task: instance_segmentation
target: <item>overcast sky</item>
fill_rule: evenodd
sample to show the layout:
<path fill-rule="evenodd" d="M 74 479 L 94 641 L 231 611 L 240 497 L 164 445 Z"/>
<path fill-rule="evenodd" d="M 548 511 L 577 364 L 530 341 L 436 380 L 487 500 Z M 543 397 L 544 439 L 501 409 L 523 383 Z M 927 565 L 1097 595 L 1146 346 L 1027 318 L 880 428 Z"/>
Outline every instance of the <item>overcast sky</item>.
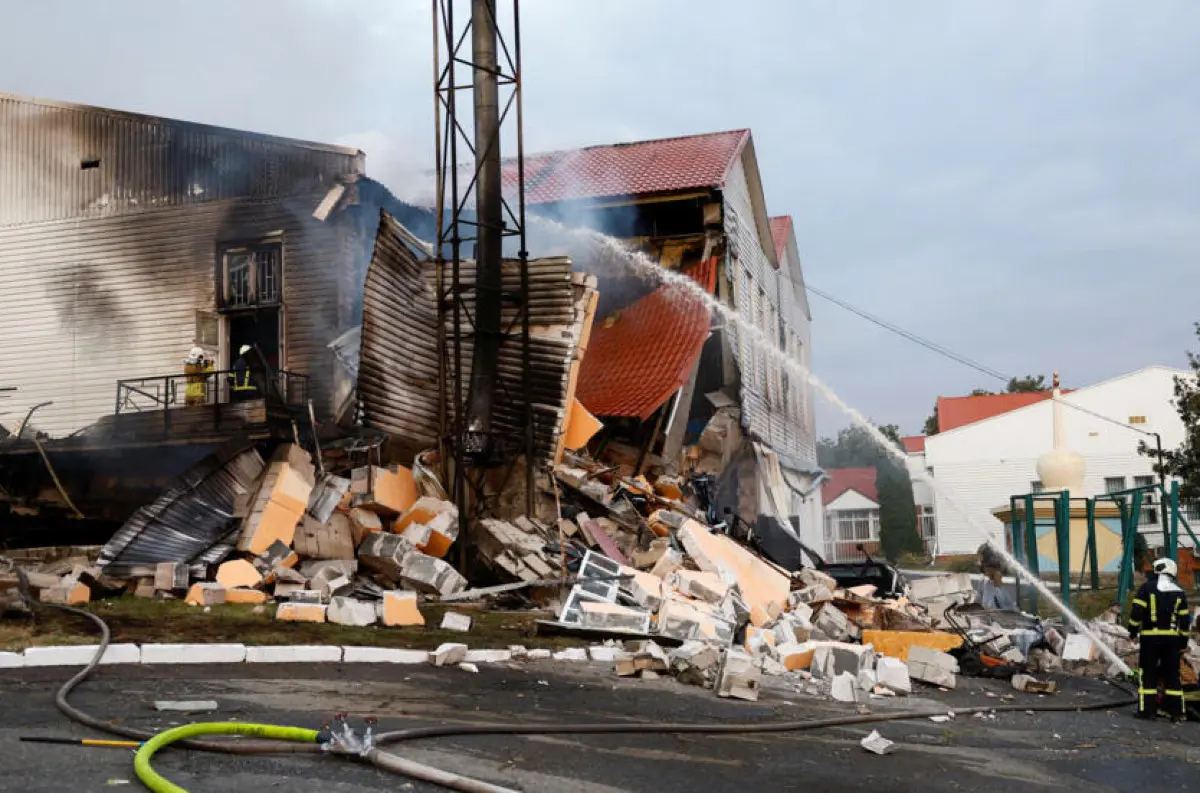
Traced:
<path fill-rule="evenodd" d="M 1194 0 L 858 1 L 523 0 L 526 140 L 529 151 L 746 127 L 752 128 L 771 214 L 792 214 L 809 283 L 1007 374 L 1061 370 L 1066 385 L 1083 385 L 1154 363 L 1182 365 L 1200 307 L 1200 4 Z M 368 172 L 390 182 L 432 165 L 431 20 L 426 0 L 108 0 L 104 2 L 1 0 L 0 91 L 82 102 L 321 141 L 353 143 L 368 152 Z M 875 420 L 917 432 L 935 397 L 1000 385 L 814 297 L 814 353 L 816 373 Z M 843 420 L 825 410 L 818 430 L 829 435 Z"/>

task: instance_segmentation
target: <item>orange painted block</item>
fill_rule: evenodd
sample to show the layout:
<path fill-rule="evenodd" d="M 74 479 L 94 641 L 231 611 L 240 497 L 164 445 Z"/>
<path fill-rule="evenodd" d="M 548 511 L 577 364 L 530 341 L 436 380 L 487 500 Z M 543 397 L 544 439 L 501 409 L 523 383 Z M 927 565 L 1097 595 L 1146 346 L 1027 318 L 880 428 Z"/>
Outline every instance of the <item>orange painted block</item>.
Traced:
<path fill-rule="evenodd" d="M 67 605 L 76 605 L 87 604 L 91 598 L 91 589 L 84 584 L 76 582 L 67 582 L 51 587 L 42 589 L 39 596 L 40 602 Z"/>
<path fill-rule="evenodd" d="M 315 623 L 326 623 L 326 616 L 327 606 L 322 604 L 304 603 L 285 603 L 278 606 L 275 616 L 276 620 Z"/>
<path fill-rule="evenodd" d="M 817 645 L 806 643 L 780 645 L 777 649 L 783 664 L 789 671 L 810 669 Z"/>
<path fill-rule="evenodd" d="M 425 625 L 425 620 L 418 607 L 417 593 L 403 590 L 395 590 L 384 593 L 382 604 L 382 621 L 385 626 L 421 626 Z"/>
<path fill-rule="evenodd" d="M 201 606 L 217 605 L 225 602 L 226 590 L 220 584 L 208 582 L 202 582 L 191 585 L 185 601 L 188 605 Z"/>
<path fill-rule="evenodd" d="M 368 501 L 363 505 L 384 515 L 397 516 L 405 513 L 413 506 L 417 499 L 417 492 L 415 480 L 411 469 L 399 466 L 387 468 L 373 468 L 371 472 L 372 478 L 372 491 Z"/>
<path fill-rule="evenodd" d="M 252 588 L 263 584 L 263 576 L 251 562 L 243 559 L 234 559 L 223 563 L 218 567 L 216 575 L 216 582 L 228 589 L 239 588 Z"/>
<path fill-rule="evenodd" d="M 577 400 L 573 398 L 564 426 L 562 445 L 567 449 L 576 450 L 586 445 L 594 435 L 602 429 L 604 425 Z"/>
<path fill-rule="evenodd" d="M 790 577 L 725 536 L 711 533 L 708 528 L 692 520 L 688 520 L 679 531 L 678 535 L 688 553 L 702 571 L 720 573 L 724 570 L 734 575 L 744 601 L 751 610 L 750 618 L 753 625 L 761 627 L 781 613 L 790 593 Z"/>
<path fill-rule="evenodd" d="M 445 500 L 424 496 L 419 499 L 399 518 L 393 523 L 391 530 L 396 533 L 401 533 L 413 523 L 422 524 L 427 524 L 434 520 L 437 516 L 443 513 L 448 513 L 457 519 L 457 508 L 453 503 Z"/>
<path fill-rule="evenodd" d="M 359 546 L 369 534 L 382 531 L 383 526 L 382 522 L 377 514 L 365 508 L 356 508 L 351 511 L 349 516 L 352 539 L 355 547 Z"/>
<path fill-rule="evenodd" d="M 870 630 L 864 630 L 861 641 L 865 645 L 870 643 L 879 654 L 907 661 L 910 647 L 922 647 L 942 652 L 948 652 L 963 645 L 963 638 L 956 634 L 933 632 Z"/>
<path fill-rule="evenodd" d="M 261 604 L 266 602 L 267 598 L 266 593 L 260 590 L 239 587 L 228 589 L 225 594 L 225 603 L 251 604 Z"/>

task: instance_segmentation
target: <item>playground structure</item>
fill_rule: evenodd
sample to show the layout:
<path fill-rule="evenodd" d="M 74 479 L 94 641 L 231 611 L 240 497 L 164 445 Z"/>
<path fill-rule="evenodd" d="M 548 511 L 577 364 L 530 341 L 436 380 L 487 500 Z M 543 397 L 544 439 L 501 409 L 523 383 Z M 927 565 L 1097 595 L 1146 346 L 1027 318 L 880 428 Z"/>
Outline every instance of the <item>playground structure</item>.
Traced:
<path fill-rule="evenodd" d="M 1011 496 L 1009 505 L 992 511 L 1005 526 L 1006 542 L 1018 560 L 1037 577 L 1056 568 L 1062 599 L 1070 608 L 1074 594 L 1084 589 L 1085 579 L 1093 591 L 1101 590 L 1101 573 L 1117 574 L 1116 602 L 1123 610 L 1132 587 L 1138 561 L 1138 536 L 1142 537 L 1150 554 L 1164 554 L 1179 563 L 1179 584 L 1190 591 L 1194 585 L 1193 571 L 1200 568 L 1196 555 L 1200 542 L 1181 509 L 1178 482 L 1143 486 L 1086 498 L 1071 498 L 1069 491 L 1030 493 Z M 1143 530 L 1143 509 L 1152 505 L 1160 510 L 1154 530 Z M 1038 608 L 1038 592 L 1028 586 L 1028 609 L 1035 614 Z M 1018 578 L 1016 593 L 1018 603 L 1022 603 L 1022 587 Z M 1180 545 L 1180 527 L 1190 542 Z M 1078 574 L 1077 583 L 1072 587 L 1072 574 Z M 1160 535 L 1160 545 L 1151 541 Z"/>

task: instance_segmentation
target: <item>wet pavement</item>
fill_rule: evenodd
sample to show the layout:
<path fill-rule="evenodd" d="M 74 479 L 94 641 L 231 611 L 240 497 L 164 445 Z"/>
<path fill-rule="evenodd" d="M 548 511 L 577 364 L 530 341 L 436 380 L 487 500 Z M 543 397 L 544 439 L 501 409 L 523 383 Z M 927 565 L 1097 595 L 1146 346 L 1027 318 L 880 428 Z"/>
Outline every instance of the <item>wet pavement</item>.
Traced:
<path fill-rule="evenodd" d="M 839 727 L 807 732 L 731 735 L 494 736 L 445 738 L 393 747 L 407 757 L 531 793 L 642 791 L 658 793 L 805 791 L 1129 791 L 1200 789 L 1200 724 L 1141 723 L 1125 708 L 1109 711 L 1054 713 L 997 713 L 993 719 L 959 715 L 945 724 L 924 719 Z M 608 666 L 545 662 L 482 667 L 479 674 L 420 666 L 360 665 L 255 665 L 175 667 L 105 667 L 72 698 L 83 709 L 150 730 L 201 720 L 260 721 L 318 728 L 338 712 L 377 717 L 383 730 L 436 724 L 658 721 L 662 722 L 803 720 L 853 715 L 855 706 L 811 698 L 774 678 L 758 703 L 730 701 L 668 679 L 645 681 L 616 679 Z M 20 743 L 21 735 L 96 736 L 66 721 L 53 707 L 53 694 L 70 669 L 0 671 L 0 790 L 33 793 L 138 789 L 130 751 Z M 192 792 L 259 793 L 270 790 L 340 792 L 440 790 L 337 757 L 240 757 L 168 750 L 155 763 L 163 774 Z M 1123 697 L 1122 692 L 1099 682 L 1068 680 L 1063 691 L 1048 698 L 1015 693 L 1002 682 L 961 679 L 958 691 L 923 690 L 915 697 L 867 701 L 872 712 L 977 706 L 1100 703 Z M 214 699 L 221 705 L 217 713 L 190 717 L 153 711 L 155 699 Z M 862 750 L 858 741 L 874 728 L 897 745 L 893 755 L 877 757 Z"/>

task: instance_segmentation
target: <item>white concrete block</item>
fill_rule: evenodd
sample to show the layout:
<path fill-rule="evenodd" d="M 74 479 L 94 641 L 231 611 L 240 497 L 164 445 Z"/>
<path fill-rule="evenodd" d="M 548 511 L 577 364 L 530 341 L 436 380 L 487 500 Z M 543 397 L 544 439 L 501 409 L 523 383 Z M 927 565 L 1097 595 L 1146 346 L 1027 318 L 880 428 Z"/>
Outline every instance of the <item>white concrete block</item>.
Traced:
<path fill-rule="evenodd" d="M 246 660 L 246 648 L 244 644 L 146 644 L 142 645 L 141 664 L 199 664 L 240 663 Z"/>
<path fill-rule="evenodd" d="M 454 612 L 445 612 L 440 626 L 442 630 L 446 630 L 458 632 L 466 632 L 470 631 L 473 621 L 471 616 Z"/>
<path fill-rule="evenodd" d="M 468 650 L 467 645 L 459 643 L 444 643 L 433 651 L 429 653 L 429 661 L 436 666 L 449 666 L 456 665 L 464 661 Z"/>
<path fill-rule="evenodd" d="M 857 702 L 859 693 L 855 676 L 849 673 L 842 673 L 834 677 L 832 681 L 831 694 L 833 699 L 840 702 L 852 703 Z"/>
<path fill-rule="evenodd" d="M 425 664 L 429 662 L 429 651 L 372 647 L 359 647 L 347 646 L 342 648 L 343 654 L 342 661 L 348 663 L 384 663 L 407 664 Z"/>
<path fill-rule="evenodd" d="M 1063 662 L 1089 662 L 1098 658 L 1098 651 L 1092 641 L 1086 636 L 1082 634 L 1071 634 L 1066 637 L 1062 653 Z"/>
<path fill-rule="evenodd" d="M 68 666 L 83 666 L 89 663 L 100 645 L 85 645 L 50 647 L 32 647 L 24 650 L 24 667 Z M 115 644 L 108 647 L 100 663 L 104 665 L 123 664 L 138 664 L 141 659 L 140 648 L 135 644 Z"/>
<path fill-rule="evenodd" d="M 587 648 L 589 660 L 603 662 L 614 662 L 619 659 L 624 658 L 629 658 L 630 654 L 617 647 L 611 647 L 603 645 L 595 645 Z"/>
<path fill-rule="evenodd" d="M 857 679 L 857 684 L 860 690 L 866 692 L 870 692 L 875 688 L 878 683 L 876 674 L 873 670 L 865 669 L 859 672 Z"/>
<path fill-rule="evenodd" d="M 503 663 L 512 660 L 513 654 L 511 650 L 505 649 L 476 649 L 467 651 L 464 661 L 468 663 L 480 664 L 481 663 Z"/>
<path fill-rule="evenodd" d="M 286 645 L 282 646 L 247 646 L 245 661 L 249 663 L 305 663 L 338 662 L 342 661 L 342 648 L 338 646 L 319 646 Z"/>
<path fill-rule="evenodd" d="M 875 673 L 879 684 L 884 686 L 898 694 L 910 694 L 912 689 L 908 666 L 900 659 L 882 656 L 877 659 Z"/>
<path fill-rule="evenodd" d="M 361 601 L 351 597 L 334 596 L 326 612 L 326 618 L 328 622 L 349 626 L 364 627 L 375 624 L 378 617 L 375 602 Z"/>
<path fill-rule="evenodd" d="M 0 652 L 0 669 L 13 668 L 23 668 L 25 665 L 25 658 L 23 653 L 9 652 Z"/>
<path fill-rule="evenodd" d="M 525 654 L 525 659 L 530 661 L 543 660 L 548 660 L 552 658 L 552 652 L 547 649 L 530 649 Z"/>
<path fill-rule="evenodd" d="M 565 661 L 587 661 L 589 658 L 587 648 L 567 648 L 554 653 L 552 656 L 554 660 Z"/>
<path fill-rule="evenodd" d="M 935 666 L 953 675 L 958 673 L 959 669 L 957 660 L 952 655 L 925 647 L 915 645 L 909 648 L 908 660 L 930 666 Z"/>

